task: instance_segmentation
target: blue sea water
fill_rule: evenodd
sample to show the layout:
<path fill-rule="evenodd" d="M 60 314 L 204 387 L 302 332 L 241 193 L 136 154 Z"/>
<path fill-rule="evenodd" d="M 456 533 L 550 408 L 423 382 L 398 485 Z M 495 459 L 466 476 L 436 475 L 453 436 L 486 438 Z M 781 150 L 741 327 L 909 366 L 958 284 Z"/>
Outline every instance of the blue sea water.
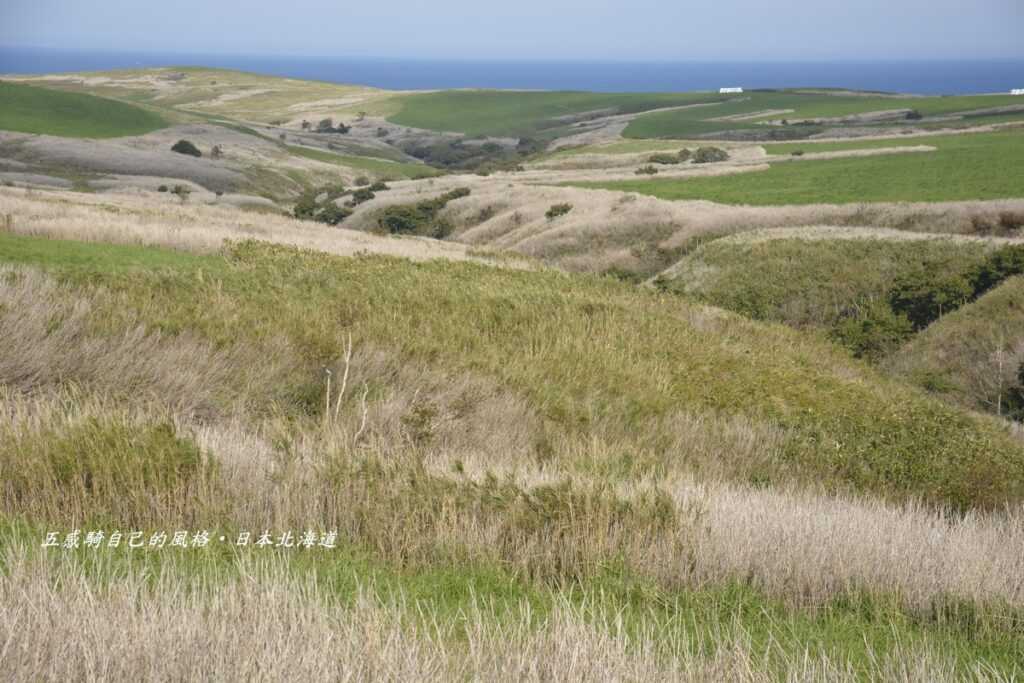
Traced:
<path fill-rule="evenodd" d="M 140 53 L 0 47 L 0 73 L 33 74 L 162 66 L 208 66 L 238 69 L 264 74 L 399 89 L 490 88 L 577 90 L 608 92 L 672 92 L 714 89 L 725 86 L 752 88 L 827 87 L 937 95 L 1003 92 L 1024 87 L 1024 60 L 979 61 L 773 62 L 666 62 L 442 61 L 434 60 Z"/>

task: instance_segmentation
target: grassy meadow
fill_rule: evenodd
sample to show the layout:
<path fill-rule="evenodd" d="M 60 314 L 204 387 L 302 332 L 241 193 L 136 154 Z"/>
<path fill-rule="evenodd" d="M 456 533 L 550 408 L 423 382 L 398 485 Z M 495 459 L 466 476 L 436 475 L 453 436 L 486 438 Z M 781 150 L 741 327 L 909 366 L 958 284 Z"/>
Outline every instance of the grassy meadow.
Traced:
<path fill-rule="evenodd" d="M 308 659 L 315 677 L 349 666 L 430 678 L 508 669 L 558 677 L 681 676 L 872 678 L 911 666 L 923 677 L 945 679 L 976 673 L 1008 677 L 1022 653 L 1014 629 L 1022 596 L 1012 580 L 1020 519 L 999 511 L 1024 497 L 1024 447 L 993 421 L 950 408 L 852 361 L 821 341 L 606 279 L 438 261 L 419 264 L 371 256 L 348 258 L 244 242 L 210 254 L 2 235 L 0 333 L 15 349 L 0 364 L 6 422 L 0 439 L 6 572 L 23 589 L 3 600 L 7 625 L 36 603 L 93 626 L 68 639 L 81 653 L 119 624 L 139 622 L 143 646 L 104 665 L 125 673 L 151 665 L 167 633 L 228 644 L 239 632 L 357 630 L 379 643 L 348 659 Z M 339 530 L 344 543 L 337 551 L 247 550 L 216 544 L 206 551 L 44 551 L 36 548 L 44 530 L 56 528 L 210 528 L 225 536 L 264 526 Z M 38 645 L 63 636 L 58 631 L 8 630 L 4 640 Z M 585 645 L 602 654 L 581 671 L 557 653 Z M 207 656 L 209 669 L 246 666 L 225 646 Z M 291 607 L 245 615 L 245 605 L 274 595 Z M 71 661 L 51 664 L 53 676 L 84 671 Z M 200 606 L 214 590 L 223 611 L 211 615 Z M 971 512 L 949 517 L 919 500 Z M 125 600 L 129 589 L 147 597 L 141 611 Z"/>
<path fill-rule="evenodd" d="M 544 136 L 593 115 L 631 114 L 654 109 L 718 102 L 724 97 L 710 93 L 650 94 L 636 93 L 608 94 L 577 92 L 452 91 L 404 96 L 400 99 L 401 109 L 388 119 L 394 123 L 437 131 L 454 131 L 470 136 L 523 137 Z"/>
<path fill-rule="evenodd" d="M 82 138 L 107 138 L 145 134 L 169 125 L 162 117 L 154 112 L 124 103 L 91 95 L 58 91 L 16 83 L 0 81 L 0 130 Z"/>
<path fill-rule="evenodd" d="M 0 292 L 0 671 L 13 680 L 357 680 L 1016 681 L 1024 675 L 1024 184 L 1021 128 L 822 142 L 746 140 L 764 121 L 814 119 L 913 107 L 926 118 L 911 130 L 1018 120 L 1012 111 L 964 117 L 964 112 L 1024 103 L 1003 96 L 923 98 L 829 91 L 652 94 L 468 91 L 406 93 L 212 69 L 167 67 L 0 83 Z M 653 153 L 725 146 L 732 158 L 700 165 Z M 823 124 L 770 125 L 786 140 L 824 129 Z M 170 151 L 179 138 L 196 144 L 200 158 Z M 886 148 L 924 145 L 934 150 L 890 153 Z M 693 142 L 730 131 L 728 142 Z M 316 132 L 326 117 L 344 126 Z"/>
<path fill-rule="evenodd" d="M 717 132 L 741 130 L 758 130 L 764 121 L 784 119 L 794 121 L 829 119 L 903 109 L 915 110 L 923 116 L 947 116 L 995 108 L 1021 105 L 1020 98 L 1008 95 L 938 97 L 900 97 L 801 91 L 752 91 L 730 99 L 715 107 L 653 113 L 634 119 L 622 134 L 628 138 L 688 138 L 711 136 Z M 795 137 L 808 137 L 799 126 L 788 126 L 784 132 Z M 976 117 L 974 122 L 982 122 L 988 117 Z M 1019 120 L 1020 112 L 1014 115 Z"/>
<path fill-rule="evenodd" d="M 580 186 L 642 193 L 669 200 L 700 199 L 726 204 L 758 205 L 762 206 L 883 202 L 932 202 L 1001 199 L 1019 197 L 1024 183 L 1024 167 L 1018 162 L 1024 150 L 1024 130 L 1013 129 L 1001 132 L 914 138 L 914 144 L 936 146 L 936 152 L 818 160 L 790 160 L 775 163 L 766 171 L 703 178 L 636 180 L 580 183 Z M 841 143 L 843 149 L 871 148 L 866 142 Z M 800 149 L 815 151 L 818 147 L 801 143 Z"/>

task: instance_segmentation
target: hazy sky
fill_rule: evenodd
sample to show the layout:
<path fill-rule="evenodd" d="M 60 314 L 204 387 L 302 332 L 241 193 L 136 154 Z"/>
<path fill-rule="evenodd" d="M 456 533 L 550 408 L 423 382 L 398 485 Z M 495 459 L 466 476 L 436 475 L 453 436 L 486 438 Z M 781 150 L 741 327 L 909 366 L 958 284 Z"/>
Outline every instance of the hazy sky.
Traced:
<path fill-rule="evenodd" d="M 216 53 L 445 58 L 740 60 L 835 59 L 1024 58 L 1024 0 L 507 0 L 497 3 L 468 0 L 272 0 L 0 0 L 0 45 Z"/>

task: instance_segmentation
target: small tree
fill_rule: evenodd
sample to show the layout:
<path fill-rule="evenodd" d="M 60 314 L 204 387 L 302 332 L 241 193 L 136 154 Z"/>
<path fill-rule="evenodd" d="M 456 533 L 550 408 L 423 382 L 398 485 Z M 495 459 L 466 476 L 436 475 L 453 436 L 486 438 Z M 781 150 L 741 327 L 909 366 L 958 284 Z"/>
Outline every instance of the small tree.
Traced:
<path fill-rule="evenodd" d="M 333 132 L 334 128 L 334 123 L 332 118 L 326 118 L 318 122 L 317 128 L 317 132 L 325 133 L 328 132 Z"/>
<path fill-rule="evenodd" d="M 729 159 L 728 153 L 723 149 L 715 147 L 701 147 L 694 153 L 693 161 L 698 164 L 723 162 Z"/>
<path fill-rule="evenodd" d="M 223 151 L 220 145 L 214 145 L 211 151 L 211 158 L 216 159 L 220 159 L 223 155 Z"/>
<path fill-rule="evenodd" d="M 655 166 L 651 165 L 646 165 L 636 170 L 636 175 L 656 175 L 659 171 Z"/>
<path fill-rule="evenodd" d="M 308 120 L 304 120 L 301 122 L 301 126 L 302 130 L 310 130 L 310 129 L 312 125 Z"/>
<path fill-rule="evenodd" d="M 171 151 L 181 154 L 197 157 L 202 157 L 201 151 L 191 142 L 182 138 L 171 147 Z"/>
<path fill-rule="evenodd" d="M 182 203 L 185 203 L 188 199 L 191 193 L 191 189 L 186 186 L 182 185 L 175 185 L 172 191 L 172 193 L 178 197 Z"/>
<path fill-rule="evenodd" d="M 549 221 L 561 216 L 565 215 L 571 212 L 574 208 L 572 204 L 564 203 L 552 205 L 548 210 L 545 215 Z"/>

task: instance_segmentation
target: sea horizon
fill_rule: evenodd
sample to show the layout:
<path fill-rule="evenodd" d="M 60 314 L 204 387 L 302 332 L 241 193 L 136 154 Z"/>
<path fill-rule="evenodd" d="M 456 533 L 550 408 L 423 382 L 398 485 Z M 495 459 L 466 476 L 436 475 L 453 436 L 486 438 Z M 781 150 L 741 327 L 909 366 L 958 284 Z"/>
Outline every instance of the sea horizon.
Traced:
<path fill-rule="evenodd" d="M 679 61 L 461 60 L 372 57 L 334 57 L 113 51 L 0 46 L 0 74 L 27 75 L 156 67 L 197 66 L 234 69 L 262 74 L 400 90 L 475 88 L 612 92 L 679 92 L 734 87 L 753 89 L 780 88 L 845 88 L 857 90 L 928 95 L 954 95 L 996 93 L 1024 87 L 1024 60 L 1004 59 L 968 60 L 790 61 Z"/>

